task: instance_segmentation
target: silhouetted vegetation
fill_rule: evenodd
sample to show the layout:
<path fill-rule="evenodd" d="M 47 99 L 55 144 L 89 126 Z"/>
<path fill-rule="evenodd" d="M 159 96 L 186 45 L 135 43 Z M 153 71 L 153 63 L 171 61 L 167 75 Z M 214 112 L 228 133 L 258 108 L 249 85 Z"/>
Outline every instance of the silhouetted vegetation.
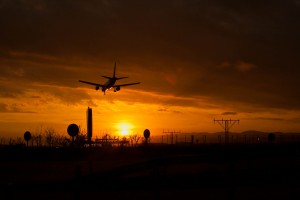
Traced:
<path fill-rule="evenodd" d="M 257 133 L 251 135 L 247 133 L 249 141 L 245 142 L 224 144 L 216 142 L 212 144 L 206 142 L 207 136 L 193 134 L 185 140 L 177 140 L 171 144 L 150 142 L 146 146 L 144 137 L 136 135 L 122 138 L 106 134 L 94 141 L 92 145 L 88 145 L 86 135 L 82 130 L 75 138 L 74 146 L 68 136 L 61 136 L 53 128 L 45 128 L 42 132 L 34 133 L 29 141 L 30 146 L 26 148 L 24 138 L 8 139 L 9 145 L 3 145 L 0 149 L 0 169 L 1 183 L 0 192 L 7 194 L 7 197 L 16 199 L 24 196 L 24 191 L 33 199 L 57 199 L 92 198 L 113 199 L 183 199 L 191 196 L 206 199 L 265 199 L 265 193 L 271 199 L 299 199 L 300 163 L 299 159 L 300 145 L 296 140 L 279 139 L 278 133 L 274 133 L 276 140 L 270 138 L 269 134 L 261 135 Z M 41 196 L 37 195 L 35 191 L 40 191 Z M 220 135 L 216 134 L 216 141 Z"/>

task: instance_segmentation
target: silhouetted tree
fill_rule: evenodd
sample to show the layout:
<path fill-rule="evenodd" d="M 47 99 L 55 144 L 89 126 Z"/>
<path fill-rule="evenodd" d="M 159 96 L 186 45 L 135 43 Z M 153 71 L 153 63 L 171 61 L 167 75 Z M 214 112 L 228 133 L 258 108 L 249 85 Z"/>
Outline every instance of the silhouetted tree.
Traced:
<path fill-rule="evenodd" d="M 121 145 L 122 147 L 127 144 L 129 144 L 129 142 L 125 136 L 123 137 L 122 137 L 121 141 Z"/>
<path fill-rule="evenodd" d="M 33 135 L 32 138 L 33 141 L 32 141 L 35 145 L 35 146 L 39 147 L 44 145 L 45 143 L 44 141 L 43 143 L 44 134 L 45 136 L 43 125 L 40 125 L 40 126 L 35 129 L 37 130 L 35 130 Z"/>
<path fill-rule="evenodd" d="M 56 135 L 55 130 L 53 128 L 49 128 L 49 127 L 44 130 L 45 134 L 45 139 L 46 143 L 49 147 L 53 147 L 54 145 L 54 143 Z"/>
<path fill-rule="evenodd" d="M 9 140 L 8 144 L 10 145 L 14 145 L 15 143 L 15 141 L 11 138 L 9 138 Z"/>
<path fill-rule="evenodd" d="M 14 145 L 19 146 L 25 146 L 24 139 L 20 137 L 17 137 L 16 141 L 15 141 Z"/>
<path fill-rule="evenodd" d="M 0 140 L 0 144 L 3 145 L 7 144 L 6 143 L 6 139 L 2 137 Z"/>
<path fill-rule="evenodd" d="M 138 141 L 142 138 L 136 134 L 131 136 L 130 135 L 129 139 L 132 146 L 136 146 L 138 143 Z"/>
<path fill-rule="evenodd" d="M 33 135 L 32 138 L 32 143 L 34 146 L 34 143 L 37 147 L 42 146 L 42 135 L 40 134 L 36 135 Z"/>
<path fill-rule="evenodd" d="M 61 147 L 66 145 L 65 144 L 66 141 L 64 136 L 57 134 L 55 134 L 53 140 L 53 146 L 57 147 Z"/>

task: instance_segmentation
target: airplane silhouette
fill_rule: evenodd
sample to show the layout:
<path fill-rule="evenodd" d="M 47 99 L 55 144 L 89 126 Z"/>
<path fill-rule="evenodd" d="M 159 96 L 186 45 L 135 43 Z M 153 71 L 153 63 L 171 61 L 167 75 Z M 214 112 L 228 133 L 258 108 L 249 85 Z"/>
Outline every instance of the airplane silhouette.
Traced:
<path fill-rule="evenodd" d="M 78 81 L 80 82 L 91 85 L 95 86 L 95 89 L 98 90 L 99 90 L 101 86 L 104 96 L 106 91 L 112 88 L 114 88 L 114 92 L 116 92 L 120 90 L 122 86 L 128 86 L 138 84 L 140 84 L 140 82 L 136 82 L 124 84 L 119 84 L 115 85 L 116 81 L 122 79 L 129 78 L 127 77 L 117 77 L 115 76 L 116 72 L 116 64 L 115 62 L 114 68 L 113 77 L 103 76 L 101 76 L 109 80 L 103 84 L 94 83 L 90 82 L 81 80 Z"/>

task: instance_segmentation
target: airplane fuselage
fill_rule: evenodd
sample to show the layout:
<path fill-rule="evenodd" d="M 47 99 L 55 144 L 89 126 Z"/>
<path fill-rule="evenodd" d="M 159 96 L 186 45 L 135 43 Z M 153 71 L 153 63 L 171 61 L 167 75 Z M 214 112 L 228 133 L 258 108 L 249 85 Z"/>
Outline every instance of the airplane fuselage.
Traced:
<path fill-rule="evenodd" d="M 104 87 L 102 87 L 102 90 L 103 92 L 112 88 L 114 85 L 116 81 L 116 78 L 112 78 L 110 79 L 104 83 Z"/>

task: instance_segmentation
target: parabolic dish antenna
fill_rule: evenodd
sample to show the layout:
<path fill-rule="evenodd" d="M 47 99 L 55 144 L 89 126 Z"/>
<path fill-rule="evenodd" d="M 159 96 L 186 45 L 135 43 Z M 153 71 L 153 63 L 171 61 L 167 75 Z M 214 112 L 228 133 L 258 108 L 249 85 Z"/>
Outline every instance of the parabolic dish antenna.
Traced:
<path fill-rule="evenodd" d="M 78 135 L 79 131 L 79 127 L 75 124 L 70 124 L 67 129 L 68 134 L 72 137 L 74 137 Z"/>
<path fill-rule="evenodd" d="M 147 140 L 150 136 L 150 132 L 149 129 L 145 129 L 144 132 L 144 136 Z"/>
<path fill-rule="evenodd" d="M 31 138 L 31 133 L 28 131 L 27 131 L 24 133 L 24 137 L 25 141 L 29 141 Z"/>

